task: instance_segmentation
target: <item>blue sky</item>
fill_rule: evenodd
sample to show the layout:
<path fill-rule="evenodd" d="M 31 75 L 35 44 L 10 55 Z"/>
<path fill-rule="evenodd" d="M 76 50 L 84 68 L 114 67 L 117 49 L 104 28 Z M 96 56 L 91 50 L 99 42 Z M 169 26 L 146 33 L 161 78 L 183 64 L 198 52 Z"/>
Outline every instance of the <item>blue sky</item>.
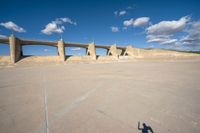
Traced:
<path fill-rule="evenodd" d="M 74 42 L 89 43 L 95 41 L 95 43 L 100 44 L 110 45 L 115 43 L 120 46 L 126 46 L 130 44 L 136 47 L 143 48 L 147 48 L 151 47 L 156 48 L 168 48 L 184 50 L 200 50 L 200 33 L 198 32 L 200 28 L 200 7 L 199 9 L 200 1 L 196 0 L 167 0 L 163 1 L 159 0 L 83 0 L 58 0 L 54 1 L 46 0 L 1 0 L 0 9 L 0 36 L 10 36 L 13 22 L 16 25 L 14 33 L 17 37 L 29 39 L 33 39 L 57 41 L 61 35 L 66 42 Z M 24 54 L 43 55 L 52 55 L 56 54 L 56 49 L 51 47 L 43 46 L 27 46 L 23 48 Z M 66 49 L 68 54 L 84 54 L 85 50 L 83 49 L 78 49 L 71 48 Z M 0 54 L 3 55 L 9 54 L 9 48 L 5 45 L 0 45 Z M 56 24 L 57 27 L 52 28 L 47 26 L 49 24 Z M 102 55 L 102 50 L 98 50 L 97 53 Z M 6 25 L 11 24 L 10 30 Z M 59 20 L 59 24 L 55 22 Z"/>

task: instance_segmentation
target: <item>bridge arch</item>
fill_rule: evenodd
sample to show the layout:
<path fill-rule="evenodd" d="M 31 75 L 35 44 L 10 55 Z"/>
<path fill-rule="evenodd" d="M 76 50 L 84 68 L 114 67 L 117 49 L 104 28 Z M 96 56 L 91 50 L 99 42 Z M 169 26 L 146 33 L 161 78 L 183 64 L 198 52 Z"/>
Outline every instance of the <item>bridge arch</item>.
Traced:
<path fill-rule="evenodd" d="M 79 47 L 69 46 L 65 46 L 65 51 L 66 51 L 65 55 L 68 56 L 85 56 L 87 52 L 87 48 L 83 47 Z"/>
<path fill-rule="evenodd" d="M 58 55 L 57 48 L 57 47 L 52 45 L 38 44 L 32 44 L 30 45 L 22 45 L 22 56 L 56 56 Z"/>
<path fill-rule="evenodd" d="M 96 55 L 99 56 L 107 56 L 108 54 L 109 49 L 107 48 L 98 48 L 97 46 L 96 51 Z"/>
<path fill-rule="evenodd" d="M 9 56 L 10 54 L 10 48 L 8 44 L 6 44 L 0 43 L 0 56 Z"/>

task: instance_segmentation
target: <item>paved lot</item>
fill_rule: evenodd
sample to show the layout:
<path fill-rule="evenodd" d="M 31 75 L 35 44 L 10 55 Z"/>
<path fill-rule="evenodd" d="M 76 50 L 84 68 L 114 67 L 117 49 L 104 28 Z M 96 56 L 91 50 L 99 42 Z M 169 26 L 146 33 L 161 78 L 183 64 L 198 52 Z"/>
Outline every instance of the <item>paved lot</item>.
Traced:
<path fill-rule="evenodd" d="M 0 133 L 45 133 L 48 125 L 49 133 L 135 133 L 140 132 L 137 127 L 139 120 L 141 124 L 144 122 L 153 129 L 154 133 L 200 133 L 200 127 L 200 61 L 141 61 L 118 63 L 82 64 L 69 64 L 47 65 L 33 66 L 20 64 L 15 67 L 0 68 Z"/>

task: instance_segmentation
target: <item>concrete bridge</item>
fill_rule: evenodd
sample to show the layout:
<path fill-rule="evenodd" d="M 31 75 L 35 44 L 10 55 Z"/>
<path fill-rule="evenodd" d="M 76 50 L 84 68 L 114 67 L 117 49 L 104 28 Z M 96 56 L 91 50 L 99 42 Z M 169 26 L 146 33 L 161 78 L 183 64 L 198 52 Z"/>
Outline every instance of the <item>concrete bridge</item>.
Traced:
<path fill-rule="evenodd" d="M 21 39 L 16 37 L 12 34 L 9 38 L 0 38 L 0 43 L 4 44 L 8 44 L 10 47 L 10 61 L 11 63 L 15 63 L 20 60 L 23 55 L 22 48 L 22 46 L 27 45 L 46 45 L 50 46 L 57 47 L 59 59 L 61 61 L 65 61 L 66 56 L 65 55 L 65 47 L 77 47 L 86 48 L 86 55 L 90 57 L 91 57 L 92 60 L 96 60 L 97 55 L 96 54 L 96 48 L 102 48 L 107 50 L 107 54 L 108 56 L 112 56 L 117 59 L 120 55 L 124 56 L 125 55 L 131 55 L 129 51 L 131 51 L 128 49 L 131 49 L 131 46 L 126 47 L 122 47 L 116 46 L 116 44 L 110 46 L 104 45 L 96 45 L 93 43 L 88 44 L 78 43 L 65 42 L 62 39 L 56 42 L 46 41 L 35 40 L 31 40 Z"/>
<path fill-rule="evenodd" d="M 85 48 L 86 50 L 86 55 L 87 59 L 92 60 L 97 60 L 96 49 L 97 48 L 102 48 L 107 50 L 107 57 L 109 57 L 109 61 L 111 59 L 113 60 L 124 59 L 124 55 L 126 59 L 128 57 L 139 58 L 174 58 L 181 57 L 179 58 L 186 57 L 200 57 L 200 55 L 198 54 L 184 52 L 167 50 L 159 49 L 149 49 L 133 48 L 132 46 L 122 47 L 116 46 L 116 44 L 110 46 L 106 45 L 97 45 L 93 43 L 85 44 L 81 43 L 65 42 L 62 39 L 56 42 L 47 41 L 33 40 L 22 39 L 18 38 L 11 34 L 9 38 L 0 38 L 0 43 L 3 44 L 8 44 L 10 48 L 10 63 L 14 64 L 15 63 L 20 60 L 23 56 L 22 46 L 27 45 L 44 45 L 56 47 L 58 51 L 58 60 L 63 61 L 63 63 L 66 59 L 66 56 L 65 47 L 78 47 Z"/>

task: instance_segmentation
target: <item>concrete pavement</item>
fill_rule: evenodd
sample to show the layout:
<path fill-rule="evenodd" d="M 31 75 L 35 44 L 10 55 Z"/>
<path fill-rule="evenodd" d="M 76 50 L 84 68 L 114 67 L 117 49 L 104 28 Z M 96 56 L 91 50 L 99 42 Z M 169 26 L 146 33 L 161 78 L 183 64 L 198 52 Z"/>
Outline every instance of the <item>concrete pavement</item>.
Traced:
<path fill-rule="evenodd" d="M 195 133 L 200 133 L 200 108 L 199 104 L 200 98 L 200 60 L 192 61 L 183 60 L 179 61 L 142 61 L 117 63 L 83 64 L 60 64 L 56 65 L 52 64 L 48 65 L 47 64 L 38 66 L 25 65 L 19 64 L 14 67 L 4 68 L 0 68 L 0 133 L 46 133 L 46 121 L 45 112 L 47 113 L 48 119 L 49 133 L 64 133 L 68 132 L 73 133 L 133 133 L 140 132 L 137 128 L 138 121 L 143 122 L 152 127 L 154 132 L 182 133 L 186 133 L 190 132 Z M 45 109 L 45 89 L 46 91 L 46 112 Z"/>

